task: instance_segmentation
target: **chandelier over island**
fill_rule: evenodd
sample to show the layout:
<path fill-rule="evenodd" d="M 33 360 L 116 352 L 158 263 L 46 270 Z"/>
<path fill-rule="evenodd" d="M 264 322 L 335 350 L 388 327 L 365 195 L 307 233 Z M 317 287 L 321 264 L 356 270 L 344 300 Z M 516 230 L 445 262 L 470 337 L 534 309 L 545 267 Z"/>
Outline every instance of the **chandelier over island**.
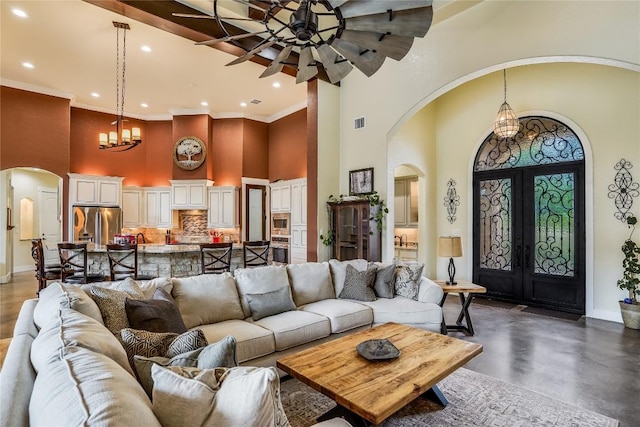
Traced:
<path fill-rule="evenodd" d="M 136 127 L 129 129 L 125 129 L 124 122 L 129 121 L 124 116 L 125 88 L 126 54 L 126 31 L 130 29 L 129 24 L 113 21 L 113 24 L 117 31 L 116 54 L 116 120 L 110 124 L 115 126 L 115 131 L 111 131 L 99 134 L 99 149 L 111 149 L 115 151 L 127 151 L 141 143 L 142 141 L 140 128 Z M 122 37 L 122 49 L 119 41 Z"/>

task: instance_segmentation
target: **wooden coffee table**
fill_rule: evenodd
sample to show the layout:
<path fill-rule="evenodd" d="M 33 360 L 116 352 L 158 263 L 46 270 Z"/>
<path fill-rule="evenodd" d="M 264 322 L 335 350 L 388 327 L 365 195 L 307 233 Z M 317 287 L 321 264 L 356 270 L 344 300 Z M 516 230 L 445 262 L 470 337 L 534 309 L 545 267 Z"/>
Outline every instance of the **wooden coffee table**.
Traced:
<path fill-rule="evenodd" d="M 344 414 L 356 415 L 348 420 L 362 425 L 379 424 L 413 400 L 423 395 L 435 399 L 446 407 L 447 400 L 437 387 L 437 383 L 483 351 L 481 345 L 395 323 L 389 323 L 359 332 L 283 357 L 277 361 L 277 367 L 335 401 L 338 406 L 318 420 Z M 389 339 L 400 351 L 400 357 L 384 361 L 370 361 L 359 355 L 356 349 L 357 344 L 370 339 Z"/>

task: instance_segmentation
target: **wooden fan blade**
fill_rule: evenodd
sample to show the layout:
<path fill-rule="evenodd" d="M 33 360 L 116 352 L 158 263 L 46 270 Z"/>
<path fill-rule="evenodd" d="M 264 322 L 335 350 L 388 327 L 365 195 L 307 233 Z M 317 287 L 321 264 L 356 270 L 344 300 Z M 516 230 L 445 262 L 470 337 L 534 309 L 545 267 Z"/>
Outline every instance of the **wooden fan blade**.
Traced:
<path fill-rule="evenodd" d="M 261 32 L 241 34 L 232 36 L 227 36 L 222 38 L 209 40 L 195 43 L 197 45 L 210 45 L 222 42 L 226 42 L 241 39 L 250 37 L 266 33 L 268 31 L 261 31 Z"/>
<path fill-rule="evenodd" d="M 260 76 L 260 78 L 268 77 L 282 71 L 284 66 L 284 62 L 288 59 L 293 48 L 293 45 L 288 45 L 283 49 Z"/>
<path fill-rule="evenodd" d="M 412 37 L 392 35 L 384 35 L 382 38 L 380 33 L 366 31 L 362 31 L 344 30 L 341 35 L 340 39 L 356 45 L 364 47 L 370 50 L 374 50 L 383 55 L 399 61 L 408 53 L 412 45 L 414 38 Z"/>
<path fill-rule="evenodd" d="M 311 65 L 314 61 L 312 51 L 310 45 L 301 50 L 299 58 L 298 69 L 296 79 L 296 84 L 307 81 L 312 78 L 318 74 L 318 70 L 317 65 Z"/>
<path fill-rule="evenodd" d="M 214 20 L 219 19 L 223 21 L 233 20 L 238 21 L 248 21 L 255 22 L 255 20 L 248 18 L 221 17 L 219 17 L 208 15 L 182 14 L 184 13 L 172 13 L 172 16 L 179 17 L 190 18 L 205 19 L 209 19 Z"/>
<path fill-rule="evenodd" d="M 275 39 L 261 44 L 252 50 L 246 53 L 242 56 L 231 62 L 225 65 L 228 66 L 235 65 L 246 61 L 260 52 L 265 49 L 270 47 L 277 42 Z"/>
<path fill-rule="evenodd" d="M 336 38 L 331 42 L 331 47 L 332 47 L 346 58 L 353 63 L 353 65 L 369 77 L 375 73 L 382 65 L 386 57 L 370 50 L 366 50 L 356 45 L 340 39 Z"/>
<path fill-rule="evenodd" d="M 433 15 L 432 6 L 409 10 L 394 11 L 392 15 L 392 20 L 389 20 L 389 13 L 383 13 L 349 18 L 345 20 L 345 28 L 350 30 L 369 31 L 380 33 L 389 33 L 394 35 L 416 37 L 424 37 L 429 29 L 432 21 Z"/>
<path fill-rule="evenodd" d="M 316 48 L 316 49 L 329 78 L 331 83 L 334 84 L 341 80 L 352 71 L 353 67 L 349 62 L 343 59 L 327 44 L 323 44 Z"/>
<path fill-rule="evenodd" d="M 432 6 L 432 0 L 378 0 L 372 1 L 352 0 L 343 3 L 339 8 L 343 18 L 347 18 L 373 14 L 386 13 L 392 9 L 394 13 L 397 11 L 414 9 Z"/>

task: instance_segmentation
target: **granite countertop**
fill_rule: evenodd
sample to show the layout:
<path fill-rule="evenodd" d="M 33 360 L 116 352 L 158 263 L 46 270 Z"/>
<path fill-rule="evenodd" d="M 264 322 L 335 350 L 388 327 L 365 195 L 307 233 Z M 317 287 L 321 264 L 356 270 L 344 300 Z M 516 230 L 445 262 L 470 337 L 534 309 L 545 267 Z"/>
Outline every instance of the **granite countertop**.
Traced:
<path fill-rule="evenodd" d="M 195 252 L 199 252 L 200 250 L 199 245 L 195 244 L 173 244 L 169 245 L 161 244 L 140 244 L 138 247 L 138 253 L 148 253 L 153 254 Z M 88 245 L 88 252 L 98 253 L 102 253 L 106 252 L 106 245 L 93 245 L 95 246 Z M 235 250 L 243 249 L 241 244 L 234 243 L 233 248 Z"/>

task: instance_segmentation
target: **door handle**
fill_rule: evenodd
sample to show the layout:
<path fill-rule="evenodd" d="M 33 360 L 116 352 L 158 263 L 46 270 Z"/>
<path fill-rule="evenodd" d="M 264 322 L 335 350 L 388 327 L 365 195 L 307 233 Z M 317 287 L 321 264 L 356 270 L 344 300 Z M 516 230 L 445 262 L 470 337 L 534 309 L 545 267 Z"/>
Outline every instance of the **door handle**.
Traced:
<path fill-rule="evenodd" d="M 517 245 L 516 248 L 515 266 L 516 268 L 520 268 L 521 266 L 521 262 L 522 250 L 520 245 Z"/>
<path fill-rule="evenodd" d="M 526 268 L 528 268 L 530 267 L 530 263 L 529 259 L 530 255 L 530 248 L 528 244 L 526 247 L 525 245 L 524 259 L 524 263 Z"/>

